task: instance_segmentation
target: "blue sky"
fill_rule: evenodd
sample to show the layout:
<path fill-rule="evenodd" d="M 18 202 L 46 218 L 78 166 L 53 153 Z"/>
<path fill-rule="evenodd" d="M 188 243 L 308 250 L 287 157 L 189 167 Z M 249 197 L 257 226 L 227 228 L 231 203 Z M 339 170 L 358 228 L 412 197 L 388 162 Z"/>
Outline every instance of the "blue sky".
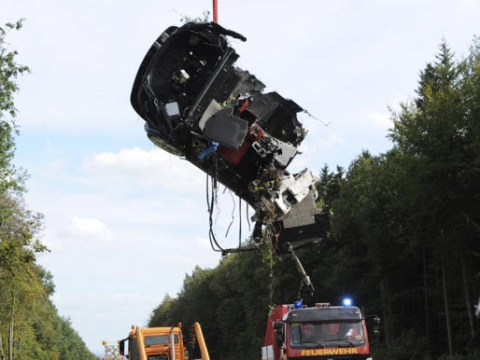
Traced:
<path fill-rule="evenodd" d="M 17 141 L 15 164 L 29 171 L 27 201 L 31 209 L 45 214 L 45 228 L 41 239 L 53 250 L 37 259 L 54 275 L 56 290 L 53 300 L 61 315 L 70 317 L 74 327 L 92 351 L 102 352 L 102 339 L 115 341 L 126 336 L 131 324 L 145 325 L 153 309 L 167 294 L 174 296 L 180 291 L 184 278 L 197 265 L 203 268 L 216 266 L 221 256 L 210 249 L 208 238 L 208 216 L 205 198 L 205 175 L 192 165 L 157 149 L 146 139 L 142 121 L 132 109 L 129 99 L 132 84 L 140 63 L 151 44 L 164 29 L 171 25 L 180 25 L 182 16 L 197 17 L 212 9 L 212 0 L 151 1 L 101 0 L 3 0 L 0 18 L 2 24 L 25 18 L 23 30 L 8 35 L 10 46 L 19 51 L 18 61 L 31 67 L 31 73 L 17 80 L 21 89 L 16 98 L 21 134 Z M 219 24 L 245 35 L 248 42 L 231 41 L 240 56 L 236 65 L 254 74 L 267 85 L 267 91 L 275 91 L 295 101 L 316 118 L 303 115 L 299 118 L 310 132 L 302 145 L 303 154 L 296 158 L 288 170 L 294 171 L 309 167 L 316 175 L 326 163 L 333 170 L 337 165 L 347 168 L 352 160 L 366 149 L 376 155 L 392 148 L 386 136 L 391 123 L 388 107 L 397 108 L 399 103 L 413 97 L 419 73 L 428 62 L 434 61 L 440 43 L 444 38 L 459 58 L 467 53 L 474 35 L 479 34 L 480 4 L 475 0 L 316 1 L 254 0 L 235 1 L 219 0 Z M 227 192 L 219 201 L 215 226 L 218 238 L 227 247 L 237 244 L 236 236 L 222 237 L 230 221 L 234 201 Z M 245 223 L 244 235 L 250 231 Z"/>

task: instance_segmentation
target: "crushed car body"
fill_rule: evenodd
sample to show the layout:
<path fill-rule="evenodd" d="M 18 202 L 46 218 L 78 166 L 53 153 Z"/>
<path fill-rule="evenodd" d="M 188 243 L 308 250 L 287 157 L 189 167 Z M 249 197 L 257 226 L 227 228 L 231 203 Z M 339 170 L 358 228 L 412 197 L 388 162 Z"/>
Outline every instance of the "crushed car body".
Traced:
<path fill-rule="evenodd" d="M 141 64 L 135 79 L 131 95 L 131 105 L 145 122 L 145 130 L 148 137 L 154 144 L 166 151 L 184 158 L 231 190 L 255 209 L 253 239 L 258 242 L 267 237 L 280 250 L 285 249 L 285 244 L 316 241 L 324 237 L 329 223 L 327 215 L 315 206 L 317 180 L 308 169 L 292 175 L 286 169 L 298 153 L 298 148 L 307 133 L 297 118 L 298 113 L 304 111 L 299 105 L 275 92 L 264 93 L 265 85 L 252 74 L 235 66 L 238 55 L 230 45 L 228 37 L 246 41 L 244 37 L 215 23 L 196 23 L 190 22 L 180 27 L 172 26 L 166 29 L 151 46 Z"/>

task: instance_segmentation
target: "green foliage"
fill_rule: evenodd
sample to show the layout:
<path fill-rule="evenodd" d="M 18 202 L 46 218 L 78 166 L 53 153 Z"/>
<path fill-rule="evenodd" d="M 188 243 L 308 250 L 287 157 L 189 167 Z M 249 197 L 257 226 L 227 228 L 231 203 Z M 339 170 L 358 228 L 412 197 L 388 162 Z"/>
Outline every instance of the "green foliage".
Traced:
<path fill-rule="evenodd" d="M 464 344 L 476 329 L 471 313 L 472 294 L 478 295 L 478 272 L 479 228 L 479 204 L 478 183 L 480 179 L 479 124 L 479 61 L 477 41 L 468 58 L 457 63 L 453 62 L 453 56 L 446 43 L 442 43 L 434 64 L 428 64 L 420 79 L 417 98 L 413 103 L 403 105 L 402 112 L 393 116 L 395 124 L 391 137 L 397 145 L 410 174 L 407 180 L 416 199 L 410 198 L 412 213 L 407 219 L 412 239 L 417 239 L 412 248 L 417 257 L 417 264 L 421 265 L 424 299 L 425 336 L 433 353 L 443 351 L 452 354 Z M 434 337 L 442 337 L 443 342 L 437 344 Z"/>
<path fill-rule="evenodd" d="M 0 193 L 10 189 L 18 190 L 21 184 L 15 169 L 11 161 L 14 155 L 15 145 L 14 135 L 18 134 L 18 129 L 14 119 L 16 115 L 17 111 L 14 105 L 14 95 L 18 90 L 18 86 L 15 79 L 20 75 L 29 71 L 28 67 L 21 65 L 16 62 L 17 51 L 7 49 L 6 35 L 12 30 L 19 30 L 22 26 L 23 22 L 21 20 L 16 23 L 7 23 L 4 27 L 0 27 Z"/>
<path fill-rule="evenodd" d="M 325 165 L 322 169 L 320 173 L 319 182 L 315 185 L 319 195 L 317 202 L 317 207 L 326 207 L 330 209 L 334 199 L 337 198 L 344 179 L 344 169 L 341 167 L 337 167 L 337 172 L 335 173 L 330 172 L 328 166 Z"/>
<path fill-rule="evenodd" d="M 69 321 L 59 316 L 49 297 L 54 291 L 52 275 L 47 271 L 36 264 L 36 254 L 48 251 L 47 247 L 40 242 L 40 235 L 43 225 L 43 215 L 29 210 L 25 205 L 23 197 L 26 174 L 16 169 L 12 162 L 15 149 L 15 136 L 19 135 L 18 127 L 14 119 L 17 113 L 14 104 L 14 95 L 18 90 L 16 77 L 29 71 L 27 67 L 16 63 L 17 52 L 8 50 L 6 36 L 10 30 L 19 30 L 22 26 L 22 20 L 15 23 L 9 23 L 0 28 L 0 290 L 0 358 L 7 358 L 11 360 L 36 359 L 41 360 L 69 359 L 73 360 L 96 359 L 73 329 Z"/>
<path fill-rule="evenodd" d="M 13 97 L 14 93 L 18 91 L 18 87 L 15 80 L 19 75 L 29 71 L 29 67 L 17 64 L 15 58 L 18 54 L 16 50 L 11 51 L 7 49 L 6 36 L 10 30 L 19 30 L 23 25 L 23 20 L 19 20 L 18 22 L 5 24 L 5 27 L 0 27 L 0 119 L 2 119 L 4 113 L 8 113 L 13 118 L 16 114 L 16 110 L 14 106 L 14 99 Z"/>

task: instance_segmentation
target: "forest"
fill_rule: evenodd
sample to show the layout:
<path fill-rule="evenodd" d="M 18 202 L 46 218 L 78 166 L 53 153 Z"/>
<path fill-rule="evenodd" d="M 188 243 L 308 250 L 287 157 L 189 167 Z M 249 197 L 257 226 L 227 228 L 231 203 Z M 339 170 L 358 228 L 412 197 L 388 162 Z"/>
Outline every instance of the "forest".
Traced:
<path fill-rule="evenodd" d="M 387 134 L 394 146 L 386 153 L 375 155 L 365 151 L 353 160 L 348 169 L 323 167 L 318 174 L 318 206 L 329 212 L 331 225 L 327 238 L 313 246 L 298 249 L 297 253 L 315 288 L 314 301 L 340 304 L 342 297 L 348 296 L 368 314 L 381 316 L 381 341 L 373 346 L 373 358 L 380 359 L 479 359 L 478 322 L 474 314 L 480 290 L 480 42 L 475 37 L 468 55 L 458 61 L 446 42 L 442 42 L 434 59 L 421 70 L 414 98 L 400 104 L 399 111 L 391 111 L 392 127 Z M 269 310 L 276 304 L 298 301 L 301 279 L 291 256 L 276 256 L 270 246 L 254 252 L 242 252 L 226 255 L 215 269 L 197 268 L 185 277 L 182 289 L 176 297 L 167 296 L 152 312 L 148 326 L 169 325 L 181 321 L 187 326 L 198 320 L 201 324 L 212 358 L 231 359 L 259 359 Z"/>
<path fill-rule="evenodd" d="M 348 296 L 368 314 L 378 315 L 382 318 L 381 340 L 373 346 L 373 358 L 381 359 L 475 359 L 480 357 L 478 338 L 478 321 L 474 314 L 480 293 L 479 273 L 480 233 L 480 41 L 474 38 L 468 55 L 458 61 L 446 42 L 442 42 L 434 59 L 421 70 L 414 98 L 400 104 L 400 111 L 391 111 L 392 126 L 388 134 L 393 146 L 387 153 L 375 155 L 365 151 L 353 159 L 348 169 L 324 167 L 318 171 L 318 206 L 329 212 L 331 225 L 328 236 L 317 244 L 295 250 L 315 288 L 314 301 L 338 304 L 343 296 Z M 28 174 L 14 165 L 15 139 L 20 135 L 13 95 L 18 91 L 16 77 L 28 74 L 29 68 L 16 62 L 16 52 L 5 47 L 6 34 L 21 29 L 21 21 L 0 28 L 0 347 L 0 359 L 96 359 L 70 324 L 69 318 L 60 317 L 51 299 L 55 289 L 51 274 L 36 263 L 36 255 L 50 250 L 41 243 L 43 216 L 27 208 L 24 199 Z M 218 266 L 212 269 L 195 268 L 184 280 L 181 291 L 174 297 L 168 296 L 152 311 L 148 326 L 171 325 L 181 321 L 186 329 L 196 321 L 201 323 L 211 357 L 226 360 L 259 358 L 268 314 L 273 305 L 298 300 L 301 278 L 291 257 L 277 255 L 270 245 L 256 250 L 225 255 Z"/>
<path fill-rule="evenodd" d="M 29 73 L 29 68 L 16 62 L 17 51 L 8 49 L 5 41 L 7 33 L 21 29 L 22 24 L 21 20 L 16 23 L 9 23 L 0 28 L 0 359 L 17 360 L 31 359 L 44 360 L 55 360 L 96 359 L 95 355 L 89 351 L 81 338 L 73 328 L 69 319 L 60 316 L 50 297 L 55 290 L 52 274 L 36 263 L 36 255 L 50 251 L 40 240 L 43 223 L 43 215 L 26 208 L 24 197 L 28 175 L 25 170 L 15 167 L 12 161 L 15 151 L 15 140 L 19 133 L 19 127 L 15 120 L 17 111 L 14 104 L 14 94 L 19 90 L 16 82 L 17 76 Z"/>

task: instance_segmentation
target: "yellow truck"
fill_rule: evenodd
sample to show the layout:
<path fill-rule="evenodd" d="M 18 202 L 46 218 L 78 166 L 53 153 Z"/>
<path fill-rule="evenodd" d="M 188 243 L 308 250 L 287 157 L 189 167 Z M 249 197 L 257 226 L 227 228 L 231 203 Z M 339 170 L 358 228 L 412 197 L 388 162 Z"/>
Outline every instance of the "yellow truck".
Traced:
<path fill-rule="evenodd" d="M 191 360 L 184 339 L 181 328 L 182 324 L 178 322 L 177 326 L 167 327 L 160 327 L 142 328 L 134 325 L 127 338 L 119 341 L 119 350 L 120 354 L 126 356 L 128 360 Z M 200 324 L 196 322 L 193 326 L 194 333 L 201 353 L 201 360 L 210 360 L 209 354 L 205 342 Z"/>

